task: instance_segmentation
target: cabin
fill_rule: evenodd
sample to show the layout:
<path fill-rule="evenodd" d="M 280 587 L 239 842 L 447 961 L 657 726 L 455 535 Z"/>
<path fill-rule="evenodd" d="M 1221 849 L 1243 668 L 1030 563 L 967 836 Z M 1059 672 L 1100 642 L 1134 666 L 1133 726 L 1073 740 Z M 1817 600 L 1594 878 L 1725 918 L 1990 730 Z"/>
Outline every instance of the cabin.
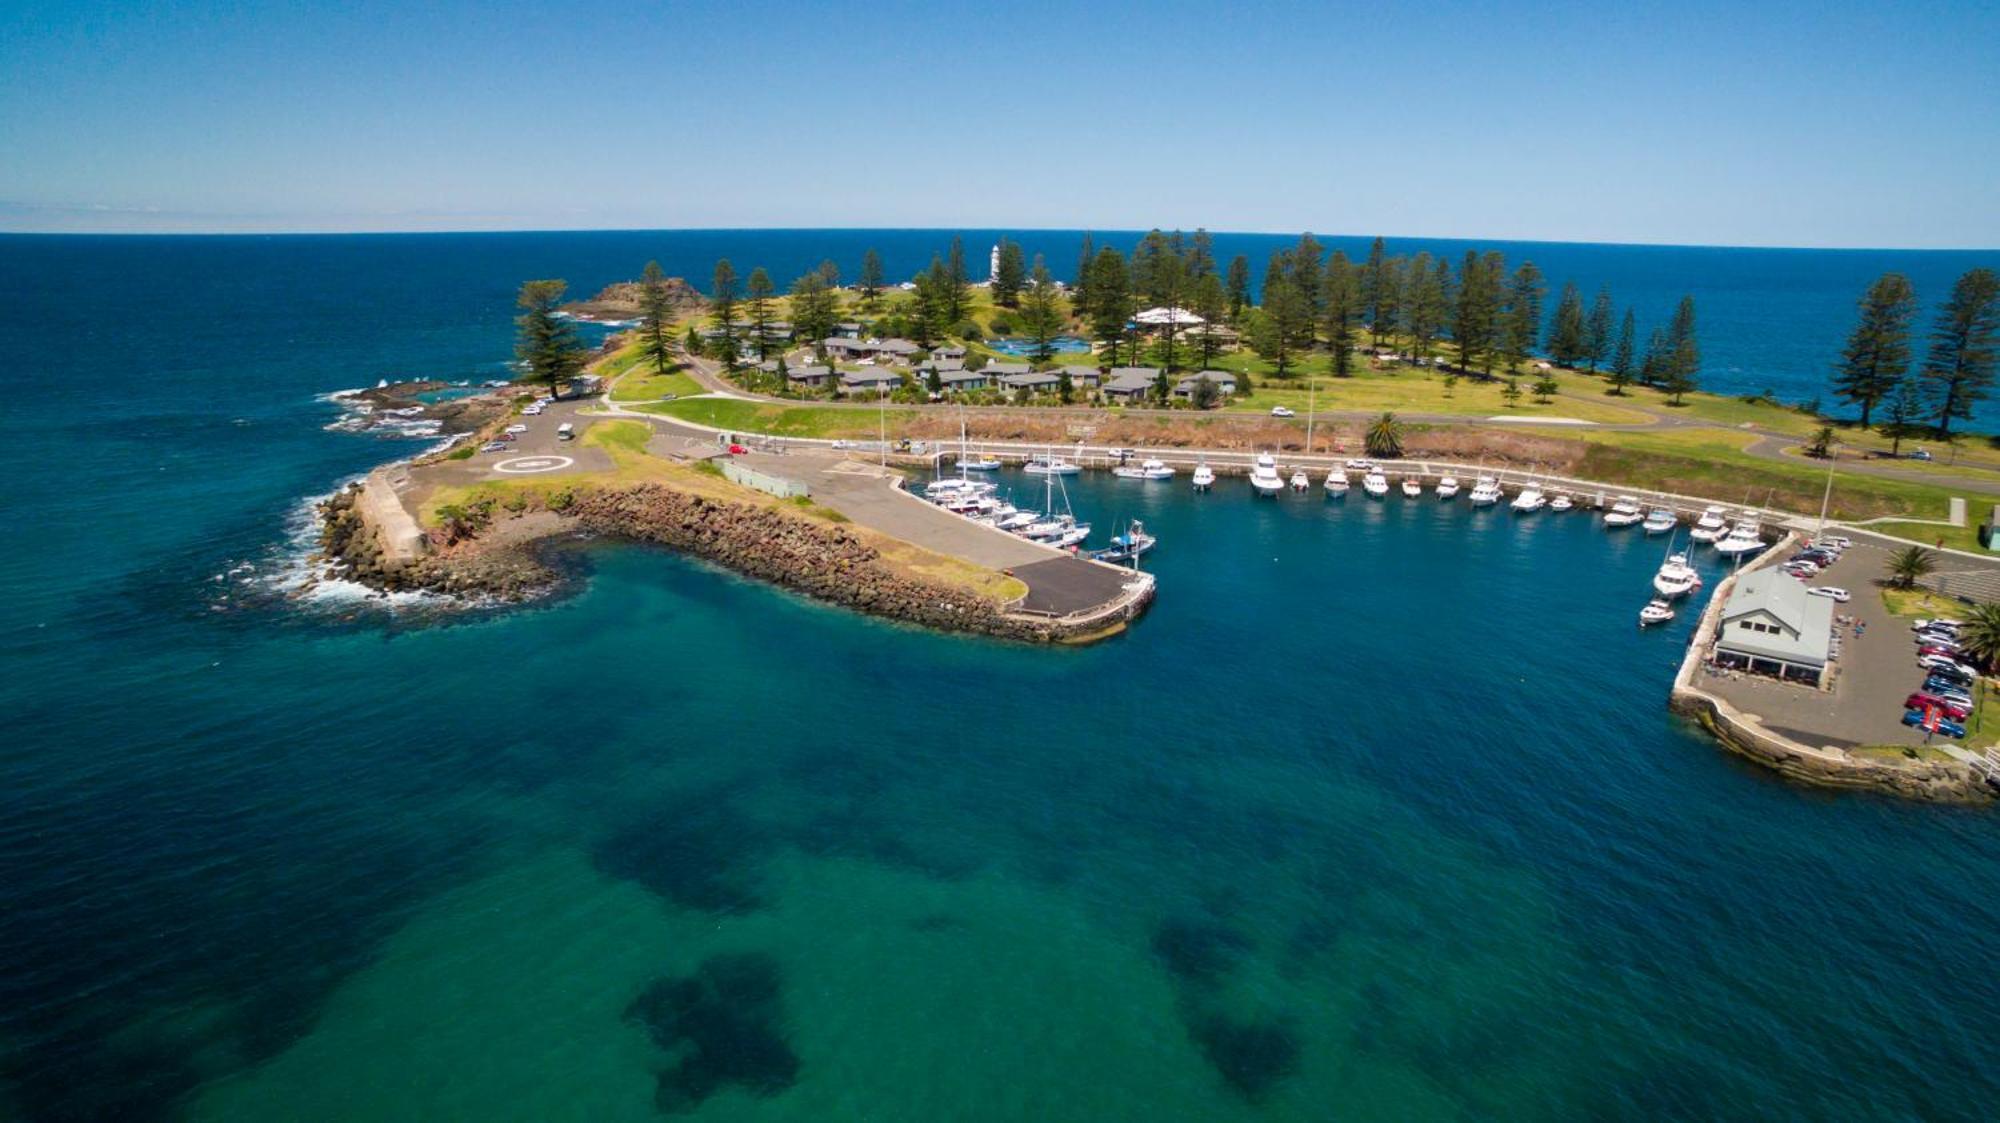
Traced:
<path fill-rule="evenodd" d="M 1074 387 L 1081 389 L 1095 389 L 1100 385 L 1101 375 L 1098 367 L 1087 365 L 1067 365 L 1061 368 L 1062 372 L 1068 374 Z"/>
<path fill-rule="evenodd" d="M 1107 399 L 1129 403 L 1141 402 L 1151 394 L 1159 374 L 1158 369 L 1138 367 L 1112 368 L 1102 382 L 1101 391 Z"/>
<path fill-rule="evenodd" d="M 937 361 L 954 360 L 963 361 L 967 356 L 967 348 L 961 345 L 941 345 L 931 350 L 931 358 Z"/>
<path fill-rule="evenodd" d="M 1023 362 L 988 362 L 983 369 L 989 374 L 997 378 L 1003 378 L 1007 376 L 1028 374 L 1031 370 L 1031 364 Z"/>
<path fill-rule="evenodd" d="M 860 322 L 837 322 L 833 327 L 834 336 L 839 338 L 856 339 L 860 337 L 863 327 Z"/>
<path fill-rule="evenodd" d="M 964 361 L 960 359 L 939 359 L 933 358 L 918 365 L 919 372 L 937 371 L 941 373 L 964 370 Z"/>
<path fill-rule="evenodd" d="M 1061 380 L 1060 375 L 1054 372 L 1027 372 L 1009 373 L 999 376 L 998 381 L 999 385 L 1010 393 L 1023 390 L 1035 395 L 1055 393 L 1059 389 Z M 1016 364 L 992 364 L 986 369 L 990 372 L 994 365 L 1006 365 L 1011 366 Z"/>
<path fill-rule="evenodd" d="M 1776 569 L 1761 569 L 1739 577 L 1721 613 L 1713 651 L 1716 664 L 1818 685 L 1828 665 L 1833 631 L 1834 601 L 1809 595 L 1804 584 Z"/>
<path fill-rule="evenodd" d="M 788 384 L 795 388 L 804 388 L 819 389 L 825 386 L 834 373 L 830 367 L 817 365 L 810 365 L 787 371 L 786 377 Z"/>
<path fill-rule="evenodd" d="M 878 352 L 881 356 L 896 360 L 907 361 L 922 349 L 916 344 L 908 339 L 892 338 L 879 341 L 876 345 Z"/>
<path fill-rule="evenodd" d="M 878 369 L 839 372 L 840 393 L 851 395 L 880 395 L 892 392 L 902 385 L 902 376 L 894 372 Z"/>
<path fill-rule="evenodd" d="M 953 393 L 985 389 L 992 384 L 991 379 L 986 371 L 976 371 L 966 370 L 961 367 L 939 371 L 939 382 L 944 392 Z"/>
<path fill-rule="evenodd" d="M 1237 392 L 1237 379 L 1233 373 L 1219 370 L 1204 370 L 1192 375 L 1181 378 L 1171 389 L 1172 396 L 1179 399 L 1192 400 L 1197 383 L 1205 379 L 1213 383 L 1221 396 L 1231 396 Z"/>
<path fill-rule="evenodd" d="M 820 341 L 821 346 L 829 356 L 837 360 L 853 361 L 866 358 L 873 358 L 879 350 L 878 345 L 873 341 L 867 341 L 841 336 L 831 336 Z"/>

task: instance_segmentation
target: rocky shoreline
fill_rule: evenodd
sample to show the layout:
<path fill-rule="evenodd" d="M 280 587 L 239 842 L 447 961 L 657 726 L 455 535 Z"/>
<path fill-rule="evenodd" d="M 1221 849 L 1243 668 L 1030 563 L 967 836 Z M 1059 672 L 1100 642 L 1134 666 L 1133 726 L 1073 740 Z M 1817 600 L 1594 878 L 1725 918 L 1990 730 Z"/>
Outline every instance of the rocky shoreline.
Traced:
<path fill-rule="evenodd" d="M 486 512 L 493 520 L 461 536 L 430 529 L 428 551 L 405 557 L 385 548 L 378 528 L 368 519 L 359 483 L 322 502 L 322 551 L 340 577 L 386 592 L 425 591 L 484 601 L 520 601 L 552 589 L 561 576 L 538 555 L 543 544 L 568 535 L 663 546 L 832 605 L 923 627 L 1037 644 L 1090 642 L 1116 633 L 1149 606 L 1150 594 L 1106 618 L 1067 622 L 1021 614 L 965 588 L 898 572 L 879 552 L 848 530 L 774 508 L 710 499 L 657 484 L 576 490 L 559 512 L 531 503 L 518 511 Z"/>

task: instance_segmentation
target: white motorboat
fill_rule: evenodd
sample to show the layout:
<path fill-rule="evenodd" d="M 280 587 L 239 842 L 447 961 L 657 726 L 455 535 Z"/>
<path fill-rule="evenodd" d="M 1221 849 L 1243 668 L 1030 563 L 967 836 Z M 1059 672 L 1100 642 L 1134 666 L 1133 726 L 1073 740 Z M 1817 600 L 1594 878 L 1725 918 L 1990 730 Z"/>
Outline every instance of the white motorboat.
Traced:
<path fill-rule="evenodd" d="M 1256 494 L 1276 495 L 1283 489 L 1284 483 L 1278 472 L 1274 456 L 1268 453 L 1259 453 L 1256 457 L 1250 478 L 1250 482 Z"/>
<path fill-rule="evenodd" d="M 1370 498 L 1383 498 L 1388 493 L 1389 487 L 1386 475 L 1378 469 L 1372 469 L 1364 475 L 1363 485 L 1365 491 Z"/>
<path fill-rule="evenodd" d="M 1028 474 L 1065 475 L 1076 474 L 1081 471 L 1079 466 L 1050 453 L 1036 456 L 1023 468 Z"/>
<path fill-rule="evenodd" d="M 1034 524 L 1041 519 L 1039 512 L 1023 510 L 1018 510 L 1012 514 L 997 517 L 994 524 L 998 529 L 1009 531 L 1017 531 Z"/>
<path fill-rule="evenodd" d="M 1642 521 L 1644 517 L 1642 509 L 1636 498 L 1629 496 L 1619 496 L 1604 515 L 1604 523 L 1609 527 L 1622 527 L 1634 525 Z"/>
<path fill-rule="evenodd" d="M 1422 486 L 1419 480 L 1412 477 L 1405 477 L 1401 482 L 1400 486 L 1404 497 L 1413 499 L 1418 498 L 1422 495 Z"/>
<path fill-rule="evenodd" d="M 987 453 L 970 459 L 960 459 L 958 465 L 962 470 L 971 471 L 996 471 L 1002 467 L 1001 461 Z"/>
<path fill-rule="evenodd" d="M 1539 510 L 1546 505 L 1546 498 L 1538 485 L 1532 481 L 1522 486 L 1509 506 L 1517 513 L 1531 513 Z"/>
<path fill-rule="evenodd" d="M 1440 479 L 1435 489 L 1436 496 L 1441 500 L 1449 500 L 1455 497 L 1460 489 L 1459 481 L 1453 476 L 1447 475 Z"/>
<path fill-rule="evenodd" d="M 1192 486 L 1197 491 L 1207 491 L 1213 486 L 1216 477 L 1212 468 L 1203 461 L 1194 469 L 1192 476 Z"/>
<path fill-rule="evenodd" d="M 1348 492 L 1350 485 L 1347 475 L 1342 469 L 1332 469 L 1327 475 L 1323 485 L 1326 492 L 1329 496 L 1343 496 Z"/>
<path fill-rule="evenodd" d="M 1149 480 L 1167 479 L 1174 475 L 1174 469 L 1157 459 L 1146 459 L 1139 466 L 1121 465 L 1113 469 L 1113 474 L 1119 478 Z"/>
<path fill-rule="evenodd" d="M 1470 503 L 1475 506 L 1490 506 L 1496 504 L 1504 496 L 1498 481 L 1490 476 L 1479 476 L 1469 496 Z"/>
<path fill-rule="evenodd" d="M 1678 525 L 1678 518 L 1672 510 L 1664 507 L 1657 507 L 1648 512 L 1642 524 L 1642 529 L 1647 535 L 1651 535 L 1671 531 Z"/>
<path fill-rule="evenodd" d="M 1687 552 L 1672 553 L 1663 564 L 1653 580 L 1653 587 L 1661 596 L 1670 600 L 1685 595 L 1699 588 L 1702 583 L 1698 573 L 1689 562 Z"/>
<path fill-rule="evenodd" d="M 1145 531 L 1143 522 L 1135 519 L 1131 523 L 1126 534 L 1111 537 L 1109 548 L 1094 552 L 1091 556 L 1097 560 L 1115 563 L 1134 561 L 1152 549 L 1156 544 L 1156 537 Z"/>
<path fill-rule="evenodd" d="M 1571 510 L 1574 505 L 1574 499 L 1569 494 L 1559 493 L 1552 497 L 1549 502 L 1549 509 L 1558 512 Z"/>
<path fill-rule="evenodd" d="M 1724 537 L 1714 542 L 1714 548 L 1718 553 L 1728 556 L 1732 556 L 1761 550 L 1764 545 L 1761 535 L 1761 526 L 1756 521 L 1738 521 Z"/>
<path fill-rule="evenodd" d="M 1670 621 L 1675 617 L 1675 611 L 1667 601 L 1655 597 L 1639 613 L 1639 624 L 1641 628 Z"/>
<path fill-rule="evenodd" d="M 1690 535 L 1693 540 L 1701 542 L 1715 542 L 1727 533 L 1728 527 L 1725 507 L 1707 506 L 1691 528 Z"/>
<path fill-rule="evenodd" d="M 1310 486 L 1309 476 L 1302 468 L 1294 471 L 1289 480 L 1290 487 L 1297 492 L 1303 492 L 1309 490 Z"/>

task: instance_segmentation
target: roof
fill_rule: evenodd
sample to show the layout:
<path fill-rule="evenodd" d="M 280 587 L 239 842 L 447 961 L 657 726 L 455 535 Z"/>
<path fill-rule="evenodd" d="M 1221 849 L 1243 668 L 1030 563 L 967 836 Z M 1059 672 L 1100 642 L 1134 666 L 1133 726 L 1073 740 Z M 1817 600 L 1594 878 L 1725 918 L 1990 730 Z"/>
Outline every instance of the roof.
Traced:
<path fill-rule="evenodd" d="M 1231 372 L 1216 370 L 1205 370 L 1181 378 L 1174 386 L 1175 392 L 1189 392 L 1201 379 L 1207 379 L 1219 388 L 1233 389 L 1237 384 L 1237 376 Z"/>
<path fill-rule="evenodd" d="M 936 370 L 942 373 L 960 370 L 964 367 L 963 359 L 948 358 L 946 359 L 933 359 L 920 364 L 919 369 L 924 370 Z"/>
<path fill-rule="evenodd" d="M 1722 610 L 1717 645 L 1719 651 L 1779 660 L 1812 667 L 1824 666 L 1831 644 L 1834 603 L 1828 598 L 1809 596 L 1803 583 L 1776 569 L 1762 569 L 1740 576 Z"/>
<path fill-rule="evenodd" d="M 999 375 L 1009 375 L 1026 374 L 1032 369 L 1029 363 L 989 362 L 984 369 L 990 374 Z"/>
<path fill-rule="evenodd" d="M 964 346 L 953 345 L 945 345 L 932 349 L 933 358 L 942 358 L 963 357 L 967 354 L 967 350 Z"/>
<path fill-rule="evenodd" d="M 832 350 L 863 351 L 874 351 L 878 349 L 878 345 L 871 341 L 865 341 L 837 336 L 827 338 L 821 341 L 822 345 Z"/>
<path fill-rule="evenodd" d="M 1203 318 L 1183 308 L 1154 307 L 1137 313 L 1134 318 L 1135 322 L 1144 325 L 1164 325 L 1170 323 L 1181 325 L 1197 325 L 1205 322 Z"/>
<path fill-rule="evenodd" d="M 901 384 L 902 380 L 900 375 L 891 371 L 878 369 L 869 371 L 849 372 L 841 372 L 840 380 L 843 385 L 851 387 L 860 386 L 879 385 L 885 383 Z"/>
<path fill-rule="evenodd" d="M 1059 384 L 1061 376 L 1052 372 L 1033 372 L 1029 373 L 1011 373 L 1001 376 L 1000 381 L 1005 385 L 1016 388 L 1032 388 Z"/>
<path fill-rule="evenodd" d="M 1082 378 L 1086 377 L 1095 378 L 1100 374 L 1099 368 L 1089 365 L 1066 365 L 1060 369 L 1075 378 Z"/>
<path fill-rule="evenodd" d="M 939 380 L 941 384 L 949 385 L 972 382 L 984 382 L 989 377 L 985 371 L 971 371 L 960 368 L 939 371 Z"/>
<path fill-rule="evenodd" d="M 920 350 L 917 344 L 907 339 L 892 338 L 880 341 L 877 345 L 878 349 L 885 352 L 897 354 L 911 354 Z"/>
<path fill-rule="evenodd" d="M 1151 389 L 1155 383 L 1159 372 L 1150 368 L 1135 368 L 1113 368 L 1101 387 L 1107 393 L 1142 393 Z"/>
<path fill-rule="evenodd" d="M 787 379 L 798 380 L 823 377 L 831 373 L 830 368 L 820 365 L 809 365 L 787 371 Z"/>

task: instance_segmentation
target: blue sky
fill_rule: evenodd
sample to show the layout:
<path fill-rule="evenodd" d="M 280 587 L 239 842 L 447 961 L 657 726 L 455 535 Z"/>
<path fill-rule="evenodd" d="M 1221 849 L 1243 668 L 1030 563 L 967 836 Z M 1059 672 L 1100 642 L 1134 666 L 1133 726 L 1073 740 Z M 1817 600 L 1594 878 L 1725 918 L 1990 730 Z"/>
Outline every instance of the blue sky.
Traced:
<path fill-rule="evenodd" d="M 484 5 L 0 3 L 0 230 L 383 230 L 854 226 L 1169 227 L 1454 237 L 1801 246 L 2000 247 L 2000 5 L 1970 4 L 1481 3 L 1037 5 L 844 4 Z"/>

